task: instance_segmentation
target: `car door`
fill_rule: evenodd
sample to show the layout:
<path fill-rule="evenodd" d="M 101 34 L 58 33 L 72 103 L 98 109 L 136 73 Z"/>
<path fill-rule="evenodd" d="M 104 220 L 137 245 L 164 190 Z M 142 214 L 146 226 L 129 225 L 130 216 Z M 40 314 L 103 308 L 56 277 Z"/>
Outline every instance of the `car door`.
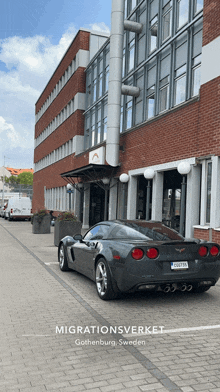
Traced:
<path fill-rule="evenodd" d="M 94 277 L 94 261 L 96 256 L 100 250 L 100 243 L 106 236 L 109 229 L 109 225 L 98 224 L 94 227 L 88 232 L 86 234 L 82 241 L 83 242 L 78 242 L 73 245 L 74 262 L 77 270 L 87 276 L 93 279 Z"/>

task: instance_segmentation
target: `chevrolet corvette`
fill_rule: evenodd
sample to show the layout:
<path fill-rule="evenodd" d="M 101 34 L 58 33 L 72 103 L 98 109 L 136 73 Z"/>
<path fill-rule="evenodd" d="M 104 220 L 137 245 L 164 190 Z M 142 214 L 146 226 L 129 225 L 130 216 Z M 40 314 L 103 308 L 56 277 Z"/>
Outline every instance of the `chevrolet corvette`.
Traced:
<path fill-rule="evenodd" d="M 103 300 L 115 299 L 120 293 L 140 291 L 162 291 L 166 293 L 173 292 L 177 290 L 200 293 L 204 292 L 216 284 L 220 276 L 220 249 L 219 244 L 196 239 L 186 239 L 177 232 L 161 222 L 137 220 L 117 220 L 101 222 L 92 227 L 85 235 L 66 236 L 60 242 L 58 249 L 58 258 L 59 266 L 62 271 L 74 270 L 86 276 L 95 282 L 98 295 Z"/>

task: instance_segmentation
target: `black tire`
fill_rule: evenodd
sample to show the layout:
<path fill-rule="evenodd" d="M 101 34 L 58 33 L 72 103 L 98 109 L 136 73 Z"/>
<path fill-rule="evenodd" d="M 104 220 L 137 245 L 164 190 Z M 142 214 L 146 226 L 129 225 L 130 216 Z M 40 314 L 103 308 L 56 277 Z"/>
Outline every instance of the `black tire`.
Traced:
<path fill-rule="evenodd" d="M 8 219 L 10 221 L 12 221 L 12 219 L 10 215 L 10 213 Z"/>
<path fill-rule="evenodd" d="M 193 293 L 203 293 L 209 290 L 211 286 L 200 286 L 198 287 L 194 287 L 192 290 Z"/>
<path fill-rule="evenodd" d="M 100 258 L 97 263 L 96 266 L 95 276 L 96 280 L 96 286 L 97 292 L 99 296 L 102 300 L 109 300 L 117 298 L 118 294 L 114 291 L 112 286 L 112 282 L 108 265 L 105 259 L 104 258 Z"/>
<path fill-rule="evenodd" d="M 65 248 L 63 243 L 62 243 L 59 248 L 58 254 L 58 258 L 59 266 L 61 271 L 65 271 L 69 270 L 68 265 L 66 253 Z"/>

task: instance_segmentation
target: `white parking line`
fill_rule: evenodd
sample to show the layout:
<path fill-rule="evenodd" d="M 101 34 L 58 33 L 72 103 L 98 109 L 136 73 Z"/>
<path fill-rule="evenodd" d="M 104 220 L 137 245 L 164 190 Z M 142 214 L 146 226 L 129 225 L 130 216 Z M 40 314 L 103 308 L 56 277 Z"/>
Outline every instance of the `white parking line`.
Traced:
<path fill-rule="evenodd" d="M 220 329 L 220 325 L 211 325 L 209 326 L 200 326 L 196 327 L 182 328 L 166 330 L 163 329 L 160 331 L 152 333 L 148 332 L 149 333 L 139 333 L 127 334 L 123 334 L 123 336 L 127 338 L 141 336 L 154 335 L 158 335 L 174 333 L 178 333 L 194 331 L 200 331 L 214 329 Z"/>

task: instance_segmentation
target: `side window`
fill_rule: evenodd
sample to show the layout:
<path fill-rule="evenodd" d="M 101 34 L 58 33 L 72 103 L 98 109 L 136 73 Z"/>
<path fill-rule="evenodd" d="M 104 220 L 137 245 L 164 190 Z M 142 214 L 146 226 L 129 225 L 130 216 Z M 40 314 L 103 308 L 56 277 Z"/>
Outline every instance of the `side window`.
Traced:
<path fill-rule="evenodd" d="M 97 225 L 85 235 L 84 240 L 86 241 L 91 240 L 100 239 L 105 238 L 109 230 L 109 226 L 107 225 Z"/>

